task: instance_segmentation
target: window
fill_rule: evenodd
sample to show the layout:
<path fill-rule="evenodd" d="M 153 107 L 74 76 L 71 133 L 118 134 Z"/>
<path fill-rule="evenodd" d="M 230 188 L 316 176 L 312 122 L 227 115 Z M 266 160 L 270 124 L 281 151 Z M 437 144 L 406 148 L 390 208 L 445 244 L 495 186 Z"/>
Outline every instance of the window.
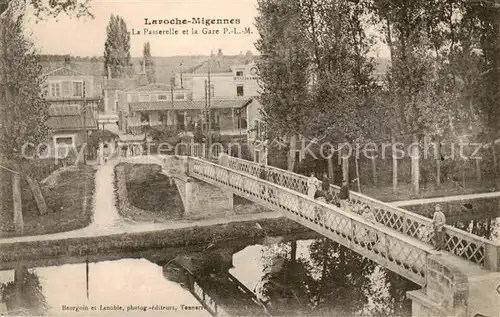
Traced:
<path fill-rule="evenodd" d="M 157 101 L 157 95 L 155 94 L 151 95 L 150 94 L 150 99 L 151 97 L 150 101 Z"/>
<path fill-rule="evenodd" d="M 83 83 L 80 81 L 74 81 L 73 84 L 73 96 L 75 97 L 79 97 L 83 96 Z"/>
<path fill-rule="evenodd" d="M 215 93 L 214 84 L 211 84 L 211 97 L 215 97 Z"/>
<path fill-rule="evenodd" d="M 237 97 L 238 96 L 244 96 L 244 88 L 243 84 L 238 84 L 236 88 Z"/>
<path fill-rule="evenodd" d="M 147 113 L 141 112 L 140 115 L 140 119 L 141 123 L 148 122 L 149 122 L 149 114 Z"/>
<path fill-rule="evenodd" d="M 185 99 L 185 95 L 183 94 L 176 94 L 175 96 L 175 100 L 183 100 Z"/>
<path fill-rule="evenodd" d="M 117 112 L 118 106 L 118 100 L 115 100 L 115 103 L 114 112 Z"/>
<path fill-rule="evenodd" d="M 70 97 L 71 95 L 71 82 L 69 81 L 63 81 L 62 84 L 62 96 L 66 97 Z"/>
<path fill-rule="evenodd" d="M 73 137 L 57 137 L 56 140 L 56 144 L 59 145 L 72 145 L 73 143 Z"/>
<path fill-rule="evenodd" d="M 150 96 L 148 95 L 140 95 L 139 97 L 139 101 L 142 102 L 150 101 Z"/>
<path fill-rule="evenodd" d="M 167 100 L 167 96 L 165 95 L 158 95 L 158 100 Z"/>
<path fill-rule="evenodd" d="M 134 102 L 138 102 L 139 100 L 139 96 L 137 94 L 133 94 L 132 96 L 131 94 L 131 101 Z"/>
<path fill-rule="evenodd" d="M 60 97 L 61 95 L 61 84 L 57 82 L 50 84 L 50 95 L 53 97 Z"/>
<path fill-rule="evenodd" d="M 236 72 L 236 76 L 240 77 L 244 76 L 244 69 L 237 69 Z"/>

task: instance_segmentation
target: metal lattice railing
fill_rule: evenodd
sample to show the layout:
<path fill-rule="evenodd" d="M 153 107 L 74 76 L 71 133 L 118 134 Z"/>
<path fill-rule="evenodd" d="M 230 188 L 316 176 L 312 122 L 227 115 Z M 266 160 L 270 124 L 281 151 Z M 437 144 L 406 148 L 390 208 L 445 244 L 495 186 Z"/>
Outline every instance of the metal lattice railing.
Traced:
<path fill-rule="evenodd" d="M 374 212 L 376 221 L 385 226 L 398 231 L 426 243 L 432 243 L 433 235 L 428 233 L 432 230 L 432 220 L 411 212 L 374 199 L 356 192 L 350 191 L 350 205 L 361 205 L 365 204 L 371 207 Z M 499 248 L 494 242 L 447 225 L 445 228 L 445 250 L 472 262 L 482 265 L 486 264 L 487 256 L 487 248 Z M 265 166 L 269 181 L 286 188 L 303 194 L 307 194 L 307 178 L 308 177 L 270 166 Z M 262 168 L 259 164 L 233 157 L 227 157 L 227 167 L 242 172 L 257 176 Z M 339 193 L 340 187 L 331 185 L 333 192 Z"/>
<path fill-rule="evenodd" d="M 240 168 L 249 168 L 244 172 L 235 170 L 234 164 L 232 168 L 226 167 L 196 158 L 189 158 L 188 163 L 189 175 L 214 185 L 223 186 L 231 190 L 236 194 L 275 210 L 284 212 L 289 217 L 319 232 L 332 239 L 402 275 L 420 285 L 425 284 L 425 269 L 427 256 L 431 248 L 394 230 L 367 221 L 362 217 L 356 214 L 343 211 L 335 206 L 315 201 L 303 194 L 280 185 L 266 181 L 250 175 L 254 169 L 250 165 L 240 164 Z M 288 184 L 300 184 L 300 182 L 291 182 Z"/>

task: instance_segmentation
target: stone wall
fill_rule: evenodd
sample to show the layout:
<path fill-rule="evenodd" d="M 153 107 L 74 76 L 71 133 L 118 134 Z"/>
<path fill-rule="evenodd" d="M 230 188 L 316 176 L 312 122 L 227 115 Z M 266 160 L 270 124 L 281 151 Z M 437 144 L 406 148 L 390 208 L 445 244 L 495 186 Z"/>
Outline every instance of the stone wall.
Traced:
<path fill-rule="evenodd" d="M 144 213 L 144 211 L 136 207 L 129 202 L 127 187 L 126 183 L 127 177 L 125 173 L 125 165 L 117 165 L 115 168 L 115 193 L 116 201 L 115 203 L 119 214 L 126 219 L 128 214 L 140 214 Z"/>
<path fill-rule="evenodd" d="M 115 234 L 103 236 L 91 236 L 35 241 L 21 241 L 9 243 L 0 243 L 0 269 L 8 269 L 14 267 L 17 261 L 32 261 L 66 259 L 77 257 L 126 252 L 132 252 L 148 250 L 156 248 L 184 247 L 197 245 L 202 246 L 202 250 L 211 244 L 213 249 L 224 248 L 244 239 L 260 239 L 264 241 L 266 236 L 275 236 L 306 233 L 309 239 L 319 236 L 317 234 L 299 224 L 285 218 L 260 219 L 259 223 L 262 229 L 256 227 L 255 221 L 241 222 L 207 226 L 199 225 L 186 228 L 161 230 L 157 231 Z"/>
<path fill-rule="evenodd" d="M 428 298 L 446 311 L 452 313 L 457 317 L 467 316 L 468 282 L 468 278 L 451 264 L 443 261 L 438 254 L 438 256 L 429 256 L 427 262 L 427 280 L 426 293 Z"/>
<path fill-rule="evenodd" d="M 184 183 L 185 187 L 184 197 L 185 199 L 185 217 L 192 219 L 209 218 L 217 216 L 225 216 L 230 214 L 234 214 L 233 203 L 233 195 L 231 191 L 225 191 L 215 186 L 190 178 L 185 182 L 177 179 L 176 182 Z"/>

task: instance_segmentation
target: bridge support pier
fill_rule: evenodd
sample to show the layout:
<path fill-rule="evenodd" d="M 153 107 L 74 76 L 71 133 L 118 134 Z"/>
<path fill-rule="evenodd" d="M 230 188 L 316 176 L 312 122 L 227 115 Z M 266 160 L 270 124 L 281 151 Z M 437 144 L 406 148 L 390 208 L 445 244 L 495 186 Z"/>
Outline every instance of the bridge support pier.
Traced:
<path fill-rule="evenodd" d="M 426 278 L 426 285 L 422 290 L 411 291 L 406 294 L 412 301 L 412 316 L 419 317 L 445 317 L 449 316 L 460 317 L 472 317 L 478 314 L 485 316 L 500 316 L 500 304 L 498 300 L 499 295 L 494 288 L 500 285 L 500 273 L 496 272 L 490 272 L 477 268 L 471 269 L 471 265 L 463 265 L 455 258 L 451 259 L 442 255 L 433 255 L 428 257 L 427 261 Z"/>
<path fill-rule="evenodd" d="M 185 218 L 194 219 L 204 218 L 217 216 L 222 217 L 234 214 L 233 201 L 233 193 L 231 192 L 225 191 L 215 186 L 188 177 L 185 181 L 177 180 L 175 182 L 183 182 L 184 188 L 184 195 L 183 199 L 185 212 Z"/>

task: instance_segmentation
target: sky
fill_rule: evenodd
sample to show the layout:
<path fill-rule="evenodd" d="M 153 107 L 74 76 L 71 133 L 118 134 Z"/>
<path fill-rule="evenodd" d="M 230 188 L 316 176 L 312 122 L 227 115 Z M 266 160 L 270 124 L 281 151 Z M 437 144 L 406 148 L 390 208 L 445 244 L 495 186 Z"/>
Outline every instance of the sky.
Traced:
<path fill-rule="evenodd" d="M 141 35 L 131 35 L 131 56 L 136 57 L 142 56 L 143 45 L 146 41 L 150 41 L 152 56 L 200 55 L 208 55 L 211 51 L 217 52 L 220 48 L 225 55 L 234 55 L 251 50 L 253 54 L 258 54 L 254 44 L 258 38 L 258 34 L 254 24 L 257 13 L 257 0 L 91 0 L 91 12 L 95 15 L 94 19 L 77 19 L 62 15 L 55 19 L 47 19 L 39 21 L 27 14 L 26 33 L 30 36 L 36 47 L 43 54 L 51 54 L 81 56 L 102 56 L 106 39 L 106 27 L 112 14 L 121 16 L 126 23 L 129 31 L 141 31 Z M 250 27 L 252 34 L 228 34 L 150 35 L 142 34 L 145 27 L 163 30 L 167 30 L 173 27 L 181 33 L 183 28 L 191 32 L 192 25 L 162 25 L 152 26 L 145 25 L 145 18 L 150 20 L 159 19 L 192 19 L 193 17 L 216 18 L 229 18 L 240 19 L 240 24 L 234 26 L 241 28 Z M 374 55 L 388 56 L 388 49 L 379 45 Z M 215 25 L 206 28 L 213 30 L 219 29 L 221 33 L 226 25 Z M 198 25 L 194 27 L 201 33 L 204 26 Z"/>
<path fill-rule="evenodd" d="M 126 23 L 129 31 L 133 29 L 142 31 L 145 26 L 156 29 L 168 30 L 172 25 L 150 26 L 144 25 L 144 19 L 190 19 L 194 17 L 217 18 L 229 18 L 240 19 L 240 24 L 231 26 L 244 27 L 250 27 L 253 34 L 227 35 L 202 34 L 194 35 L 131 35 L 131 56 L 136 57 L 142 56 L 143 45 L 146 41 L 150 41 L 152 56 L 198 55 L 208 55 L 212 51 L 217 52 L 219 48 L 228 56 L 249 50 L 256 54 L 254 43 L 258 37 L 254 24 L 254 19 L 257 13 L 256 6 L 256 0 L 162 0 L 91 0 L 91 12 L 95 15 L 94 19 L 78 19 L 61 16 L 57 19 L 50 19 L 36 23 L 35 18 L 29 18 L 26 22 L 26 30 L 35 44 L 36 48 L 43 54 L 70 54 L 74 56 L 102 56 L 106 39 L 106 28 L 111 14 L 120 15 Z M 192 29 L 191 25 L 185 26 L 178 25 L 173 26 L 180 31 L 184 29 Z M 228 25 L 215 25 L 206 28 L 213 29 L 222 29 Z M 203 26 L 197 24 L 196 29 L 201 33 Z"/>

